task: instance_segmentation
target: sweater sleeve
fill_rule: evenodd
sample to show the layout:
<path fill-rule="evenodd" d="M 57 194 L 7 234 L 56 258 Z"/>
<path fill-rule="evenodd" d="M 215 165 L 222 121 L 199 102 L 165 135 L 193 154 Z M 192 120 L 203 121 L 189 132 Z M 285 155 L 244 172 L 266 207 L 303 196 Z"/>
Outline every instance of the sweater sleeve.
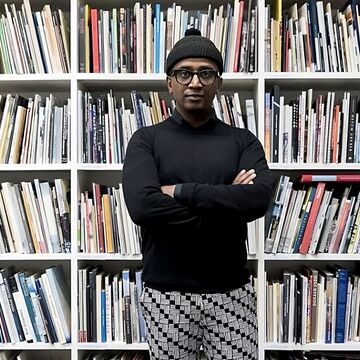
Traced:
<path fill-rule="evenodd" d="M 145 127 L 135 132 L 129 142 L 124 163 L 122 180 L 125 200 L 130 216 L 137 225 L 180 224 L 198 221 L 198 217 L 188 207 L 181 204 L 176 200 L 168 195 L 162 193 L 158 172 L 153 152 L 152 140 Z"/>
<path fill-rule="evenodd" d="M 180 203 L 193 209 L 224 213 L 227 212 L 235 215 L 237 214 L 247 221 L 251 221 L 260 217 L 266 213 L 272 195 L 273 187 L 273 178 L 266 161 L 263 148 L 259 140 L 250 131 L 244 131 L 241 135 L 244 139 L 238 144 L 243 144 L 240 148 L 241 154 L 239 164 L 239 172 L 243 169 L 247 170 L 254 169 L 256 173 L 256 177 L 253 184 L 242 185 L 224 184 L 219 184 L 213 185 L 209 184 L 189 183 L 183 183 L 180 192 L 176 198 Z"/>

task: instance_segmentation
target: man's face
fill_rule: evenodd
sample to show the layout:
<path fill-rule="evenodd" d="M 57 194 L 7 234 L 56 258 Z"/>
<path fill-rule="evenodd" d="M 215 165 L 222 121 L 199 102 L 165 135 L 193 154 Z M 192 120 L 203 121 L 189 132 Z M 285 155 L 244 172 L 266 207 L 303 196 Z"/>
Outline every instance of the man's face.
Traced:
<path fill-rule="evenodd" d="M 179 84 L 174 75 L 169 77 L 168 78 L 167 82 L 169 93 L 173 95 L 178 110 L 182 114 L 197 112 L 208 112 L 212 107 L 212 102 L 215 95 L 222 83 L 222 79 L 217 76 L 213 84 L 209 85 L 203 85 L 199 80 L 198 76 L 194 75 L 191 81 L 188 85 Z M 218 71 L 218 68 L 216 64 L 210 60 L 203 58 L 190 58 L 179 61 L 174 67 L 173 71 L 184 69 L 184 70 L 197 71 L 205 70 Z"/>

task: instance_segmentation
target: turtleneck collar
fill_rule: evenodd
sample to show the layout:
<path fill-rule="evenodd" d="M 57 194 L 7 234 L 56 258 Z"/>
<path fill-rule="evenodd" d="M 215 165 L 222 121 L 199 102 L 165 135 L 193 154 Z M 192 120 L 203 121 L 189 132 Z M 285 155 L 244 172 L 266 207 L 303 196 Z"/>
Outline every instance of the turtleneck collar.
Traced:
<path fill-rule="evenodd" d="M 192 126 L 188 121 L 184 119 L 180 113 L 178 112 L 176 108 L 175 109 L 171 117 L 175 123 L 181 126 L 184 126 L 189 127 L 195 129 L 203 129 L 214 126 L 218 120 L 214 109 L 211 109 L 211 111 L 209 115 L 208 121 L 197 127 Z"/>

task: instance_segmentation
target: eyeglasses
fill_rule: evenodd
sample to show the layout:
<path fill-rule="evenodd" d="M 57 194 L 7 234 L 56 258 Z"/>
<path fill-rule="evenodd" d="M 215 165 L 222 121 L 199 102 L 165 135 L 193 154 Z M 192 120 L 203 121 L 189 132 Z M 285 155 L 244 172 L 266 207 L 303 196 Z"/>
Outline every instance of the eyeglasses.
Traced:
<path fill-rule="evenodd" d="M 193 71 L 185 69 L 176 69 L 171 72 L 170 76 L 174 76 L 177 82 L 182 85 L 189 85 L 196 74 L 200 82 L 203 86 L 208 86 L 214 84 L 215 81 L 218 76 L 218 71 L 214 70 L 206 69 L 198 71 Z"/>

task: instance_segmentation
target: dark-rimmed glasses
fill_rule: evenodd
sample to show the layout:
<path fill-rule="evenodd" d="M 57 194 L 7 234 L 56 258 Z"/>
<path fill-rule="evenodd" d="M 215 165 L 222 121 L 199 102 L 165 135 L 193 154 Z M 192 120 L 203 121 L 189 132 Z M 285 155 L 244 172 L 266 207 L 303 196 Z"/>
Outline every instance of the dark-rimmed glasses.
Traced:
<path fill-rule="evenodd" d="M 174 69 L 170 74 L 170 76 L 174 76 L 177 82 L 182 85 L 189 85 L 196 74 L 198 78 L 200 83 L 204 86 L 208 86 L 214 84 L 215 81 L 218 76 L 218 71 L 214 70 L 206 69 L 198 71 L 193 71 L 186 69 Z"/>

